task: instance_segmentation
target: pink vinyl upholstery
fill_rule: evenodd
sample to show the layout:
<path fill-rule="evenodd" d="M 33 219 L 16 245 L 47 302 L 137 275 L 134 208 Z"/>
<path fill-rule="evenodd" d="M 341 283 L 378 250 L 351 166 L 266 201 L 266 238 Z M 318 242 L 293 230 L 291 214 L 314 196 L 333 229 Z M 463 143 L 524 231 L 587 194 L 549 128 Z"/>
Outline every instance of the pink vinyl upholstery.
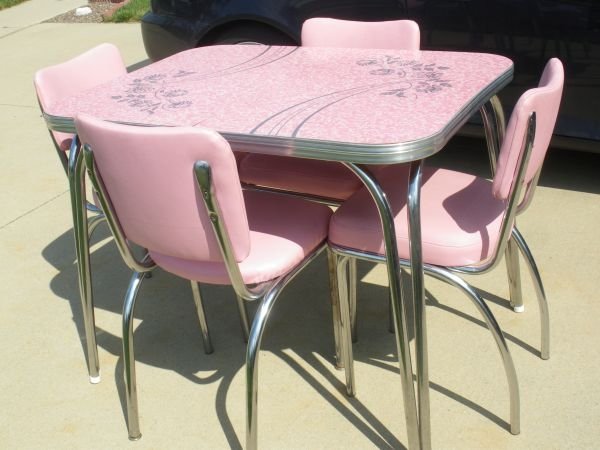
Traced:
<path fill-rule="evenodd" d="M 502 216 L 505 210 L 505 202 L 495 199 L 491 191 L 491 182 L 475 176 L 443 169 L 425 168 L 421 193 L 422 240 L 423 260 L 430 264 L 446 266 L 460 266 L 474 264 L 490 257 L 497 244 Z M 381 224 L 376 208 L 367 190 L 363 188 L 343 204 L 335 213 L 331 221 L 329 241 L 337 246 L 355 249 L 369 253 L 384 254 L 384 248 Z M 409 259 L 409 237 L 407 219 L 407 186 L 408 168 L 404 166 L 393 166 L 383 170 L 378 178 L 383 189 L 388 195 L 394 216 L 400 258 Z"/>
<path fill-rule="evenodd" d="M 240 162 L 240 176 L 243 182 L 250 184 L 306 194 L 341 201 L 345 200 L 361 186 L 359 179 L 348 169 L 340 163 L 296 159 L 285 157 L 250 154 Z M 312 18 L 303 23 L 301 38 L 303 46 L 327 47 L 378 48 L 415 50 L 420 49 L 420 33 L 418 25 L 414 21 L 404 20 L 377 22 L 362 22 L 323 18 Z"/>
<path fill-rule="evenodd" d="M 104 83 L 119 76 L 127 73 L 126 68 L 119 51 L 113 44 L 103 43 L 65 62 L 39 70 L 34 77 L 34 85 L 42 111 L 46 111 L 50 106 L 61 99 Z M 51 131 L 53 137 L 58 148 L 63 151 L 69 151 L 72 135 L 67 133 Z"/>
<path fill-rule="evenodd" d="M 301 34 L 301 41 L 303 46 L 339 47 L 393 49 L 419 50 L 420 46 L 420 31 L 417 23 L 410 20 L 400 20 L 377 22 L 362 22 L 319 17 L 306 20 L 303 24 Z"/>
<path fill-rule="evenodd" d="M 245 191 L 243 195 L 246 207 L 249 229 L 250 251 L 247 257 L 238 264 L 245 284 L 254 284 L 268 281 L 283 275 L 300 262 L 324 241 L 327 231 L 331 210 L 326 207 L 295 198 L 286 198 L 269 193 Z M 193 261 L 177 258 L 151 251 L 151 256 L 155 262 L 166 270 L 184 278 L 212 284 L 229 284 L 229 277 L 223 263 Z"/>
<path fill-rule="evenodd" d="M 352 172 L 341 163 L 276 156 L 253 154 L 249 154 L 240 161 L 240 176 L 245 183 L 328 198 L 334 201 L 343 201 L 352 195 L 355 191 L 361 187 L 361 182 Z"/>
<path fill-rule="evenodd" d="M 540 169 L 550 142 L 557 117 L 561 99 L 564 81 L 564 69 L 560 60 L 556 58 L 551 58 L 546 65 L 537 88 L 531 89 L 522 95 L 516 105 L 508 123 L 505 138 L 500 153 L 493 187 L 495 196 L 501 199 L 506 199 L 510 191 L 529 117 L 532 112 L 536 112 L 536 132 L 529 164 L 525 177 L 525 182 L 529 183 Z"/>
<path fill-rule="evenodd" d="M 229 284 L 229 277 L 204 204 L 196 184 L 193 166 L 196 161 L 206 161 L 211 167 L 213 189 L 220 206 L 221 215 L 228 231 L 235 258 L 238 263 L 245 283 L 250 284 L 269 280 L 287 272 L 301 261 L 325 240 L 331 212 L 329 208 L 297 199 L 285 199 L 269 193 L 249 193 L 242 195 L 234 156 L 228 143 L 215 131 L 197 128 L 132 127 L 113 124 L 82 115 L 75 120 L 80 139 L 92 149 L 97 169 L 105 185 L 116 215 L 127 238 L 146 249 L 157 264 L 168 271 L 192 280 L 209 283 Z"/>
<path fill-rule="evenodd" d="M 510 118 L 505 141 L 502 146 L 496 176 L 492 182 L 472 175 L 443 169 L 424 168 L 421 192 L 421 213 L 423 253 L 423 262 L 430 264 L 449 267 L 476 265 L 497 256 L 502 220 L 506 214 L 507 198 L 516 177 L 516 165 L 523 147 L 529 117 L 533 111 L 538 119 L 532 153 L 526 173 L 525 182 L 529 182 L 540 168 L 552 134 L 561 98 L 564 75 L 561 62 L 557 59 L 551 59 L 546 66 L 539 87 L 526 91 L 519 100 Z M 363 188 L 344 203 L 336 212 L 331 220 L 329 239 L 333 245 L 381 255 L 384 251 L 380 220 L 369 193 Z M 407 169 L 402 166 L 392 166 L 382 171 L 378 177 L 384 190 L 388 194 L 394 217 L 400 258 L 409 259 L 409 237 L 406 210 Z"/>

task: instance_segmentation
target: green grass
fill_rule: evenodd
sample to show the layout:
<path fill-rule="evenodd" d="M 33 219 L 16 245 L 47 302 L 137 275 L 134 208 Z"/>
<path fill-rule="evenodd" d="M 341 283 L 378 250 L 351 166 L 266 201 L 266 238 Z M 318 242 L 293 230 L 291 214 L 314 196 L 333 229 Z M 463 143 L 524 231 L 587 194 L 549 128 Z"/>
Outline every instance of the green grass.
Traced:
<path fill-rule="evenodd" d="M 25 1 L 27 0 L 0 0 L 0 10 L 16 5 Z"/>
<path fill-rule="evenodd" d="M 117 10 L 108 21 L 113 22 L 135 22 L 139 21 L 142 17 L 150 8 L 150 0 L 132 0 L 122 7 Z M 1 2 L 6 0 L 0 0 Z"/>

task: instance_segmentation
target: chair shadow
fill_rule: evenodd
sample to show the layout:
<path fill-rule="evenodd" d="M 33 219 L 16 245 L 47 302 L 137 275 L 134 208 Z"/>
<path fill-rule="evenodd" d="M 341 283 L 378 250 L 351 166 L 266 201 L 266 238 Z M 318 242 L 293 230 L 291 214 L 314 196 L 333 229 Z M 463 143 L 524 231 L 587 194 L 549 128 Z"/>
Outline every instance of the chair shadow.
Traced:
<path fill-rule="evenodd" d="M 585 152 L 561 148 L 551 147 L 548 151 L 544 162 L 538 186 L 596 194 L 600 194 L 600 184 L 597 179 L 597 169 L 600 158 L 598 153 Z M 444 149 L 427 160 L 427 164 L 436 167 L 443 167 L 449 169 L 462 171 L 486 178 L 491 178 L 491 172 L 486 144 L 484 138 L 477 138 L 461 136 L 454 136 L 444 148 Z"/>
<path fill-rule="evenodd" d="M 379 321 L 381 325 L 376 335 L 372 330 L 367 344 L 354 349 L 354 360 L 397 373 L 397 351 L 393 339 L 387 338 L 390 334 L 387 330 L 387 308 L 388 294 L 387 287 L 383 286 L 361 283 L 359 287 L 360 291 L 357 295 L 358 300 L 357 305 L 358 310 L 357 315 L 359 322 L 365 316 L 364 311 L 360 311 L 361 307 L 360 299 L 381 299 L 378 312 L 371 306 L 370 319 Z M 510 432 L 510 423 L 487 409 L 467 398 L 437 383 L 430 380 L 429 385 L 431 389 L 462 404 Z M 476 318 L 460 310 L 441 303 L 427 288 L 425 292 L 426 303 L 427 307 L 435 307 L 483 328 L 488 329 L 487 325 L 483 319 Z M 540 351 L 516 337 L 503 331 L 505 339 L 539 357 Z M 412 303 L 411 285 L 410 274 L 403 272 L 402 280 L 405 296 L 405 301 Z M 408 335 L 410 340 L 414 340 L 414 323 L 412 313 L 412 308 L 407 308 L 407 317 Z M 358 265 L 358 277 L 359 281 L 375 264 L 361 261 Z M 508 301 L 485 291 L 481 291 L 485 294 L 486 299 L 508 308 Z M 361 329 L 359 324 L 358 336 L 360 341 Z M 490 334 L 490 339 L 494 338 Z M 368 350 L 364 347 L 368 346 Z"/>
<path fill-rule="evenodd" d="M 226 409 L 226 399 L 233 379 L 244 366 L 245 348 L 241 335 L 233 289 L 221 286 L 202 286 L 207 316 L 215 349 L 215 354 L 205 355 L 195 309 L 188 281 L 157 270 L 153 278 L 143 282 L 134 317 L 141 321 L 135 330 L 136 362 L 173 371 L 196 384 L 218 383 L 214 409 L 230 448 L 243 448 Z M 320 374 L 331 386 L 343 391 L 346 387 L 336 378 L 333 363 L 333 338 L 331 310 L 328 295 L 326 258 L 322 255 L 284 290 L 271 315 L 262 348 L 263 352 L 270 352 L 283 360 L 378 448 L 405 448 L 403 444 L 388 430 L 358 398 L 341 401 L 331 394 L 327 387 L 285 351 L 290 350 Z M 124 296 L 130 275 L 105 227 L 101 226 L 92 238 L 91 257 L 95 308 L 120 315 Z M 42 252 L 43 257 L 58 270 L 50 285 L 51 290 L 69 303 L 85 354 L 85 336 L 77 282 L 77 273 L 74 256 L 72 231 L 68 230 L 50 243 Z M 378 315 L 383 325 L 381 336 L 369 336 L 369 341 L 376 340 L 367 353 L 357 352 L 357 360 L 396 372 L 394 355 L 396 350 L 394 340 L 387 331 L 387 288 L 362 284 L 360 298 L 380 297 L 382 308 Z M 114 374 L 124 419 L 126 414 L 121 337 L 108 332 L 100 322 L 97 326 L 97 342 L 99 347 L 118 357 Z M 431 388 L 463 404 L 507 429 L 507 423 L 488 410 L 433 381 Z M 485 327 L 485 323 L 459 311 L 442 305 L 428 292 L 428 304 L 457 315 L 474 324 Z M 358 267 L 360 279 L 373 266 L 360 263 Z M 526 344 L 511 335 L 506 338 L 526 348 Z M 210 376 L 204 378 L 197 376 L 198 372 L 210 372 Z M 329 368 L 316 356 L 332 362 Z M 414 331 L 409 326 L 409 337 L 413 339 Z M 380 361 L 388 359 L 389 367 Z M 261 416 L 269 413 L 258 410 Z"/>

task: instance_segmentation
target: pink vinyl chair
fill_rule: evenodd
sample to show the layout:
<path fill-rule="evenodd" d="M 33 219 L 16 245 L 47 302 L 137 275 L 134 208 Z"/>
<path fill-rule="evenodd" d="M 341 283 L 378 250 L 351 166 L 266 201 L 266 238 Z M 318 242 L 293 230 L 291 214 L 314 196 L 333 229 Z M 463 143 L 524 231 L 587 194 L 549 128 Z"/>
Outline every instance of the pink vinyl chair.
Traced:
<path fill-rule="evenodd" d="M 144 277 L 156 266 L 193 282 L 232 285 L 238 296 L 247 301 L 258 301 L 259 305 L 250 333 L 246 361 L 247 387 L 247 448 L 256 448 L 257 436 L 256 417 L 258 358 L 261 340 L 269 313 L 280 292 L 295 275 L 325 249 L 331 211 L 329 207 L 300 199 L 291 199 L 269 193 L 249 191 L 242 192 L 234 156 L 228 143 L 215 131 L 197 128 L 134 127 L 104 122 L 81 114 L 75 121 L 77 130 L 83 144 L 86 167 L 122 256 L 134 273 L 126 294 L 123 315 L 123 347 L 129 438 L 140 439 L 136 386 L 133 335 L 133 319 L 136 298 Z M 207 350 L 211 349 L 199 291 L 194 290 Z M 136 259 L 129 247 L 129 241 L 148 249 L 144 258 Z"/>
<path fill-rule="evenodd" d="M 41 69 L 34 75 L 34 85 L 41 111 L 45 113 L 55 103 L 65 98 L 107 82 L 128 72 L 118 49 L 113 44 L 103 43 L 65 62 Z M 95 335 L 95 329 L 93 305 L 86 303 L 82 294 L 83 316 L 87 347 L 87 365 L 91 383 L 98 383 L 100 379 L 99 363 Z M 66 174 L 69 175 L 69 166 L 68 155 L 71 148 L 79 145 L 77 137 L 72 134 L 49 130 L 52 141 Z M 99 224 L 103 221 L 104 217 L 101 210 L 91 203 L 87 202 L 87 210 L 93 213 L 88 222 L 88 226 L 81 238 L 74 224 L 76 247 L 80 246 L 80 239 L 88 239 Z M 89 284 L 91 280 L 85 280 Z"/>
<path fill-rule="evenodd" d="M 65 62 L 38 70 L 34 77 L 34 84 L 41 111 L 45 112 L 55 103 L 65 98 L 107 82 L 128 72 L 116 45 L 105 43 L 97 46 Z M 67 155 L 74 137 L 72 134 L 49 130 L 50 136 L 66 173 L 68 169 L 68 160 Z"/>
<path fill-rule="evenodd" d="M 553 131 L 560 104 L 564 79 L 564 71 L 561 61 L 553 57 L 546 65 L 538 87 L 526 91 L 518 101 L 510 118 L 500 152 L 496 173 L 492 181 L 468 174 L 444 169 L 426 168 L 423 172 L 420 204 L 422 248 L 425 273 L 459 288 L 470 298 L 483 316 L 499 349 L 508 381 L 511 406 L 510 418 L 511 432 L 518 435 L 520 428 L 518 383 L 513 362 L 498 323 L 478 293 L 456 273 L 479 274 L 493 269 L 501 259 L 509 239 L 515 238 L 514 223 L 516 215 L 523 212 L 529 205 Z M 376 262 L 385 262 L 381 225 L 374 205 L 366 189 L 361 189 L 342 205 L 332 217 L 329 233 L 329 245 L 335 255 L 340 292 L 341 326 L 338 332 L 342 339 L 342 348 L 349 392 L 354 393 L 349 303 L 346 291 L 348 284 L 345 267 L 353 257 Z M 407 217 L 407 168 L 400 166 L 391 166 L 380 173 L 379 179 L 389 199 L 394 215 L 400 261 L 402 266 L 409 267 L 410 250 Z M 540 274 L 528 250 L 526 256 L 535 287 L 541 316 L 541 358 L 549 358 L 549 320 L 547 303 Z M 426 375 L 427 359 L 426 347 L 417 351 L 417 361 L 422 361 Z"/>

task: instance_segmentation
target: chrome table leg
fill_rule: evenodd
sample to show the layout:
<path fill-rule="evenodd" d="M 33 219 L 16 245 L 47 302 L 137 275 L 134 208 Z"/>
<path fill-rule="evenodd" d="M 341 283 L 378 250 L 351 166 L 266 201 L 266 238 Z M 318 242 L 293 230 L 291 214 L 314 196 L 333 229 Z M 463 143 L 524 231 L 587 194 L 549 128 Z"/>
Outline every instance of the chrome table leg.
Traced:
<path fill-rule="evenodd" d="M 390 205 L 385 194 L 375 179 L 368 171 L 357 165 L 350 163 L 344 164 L 356 174 L 368 190 L 377 207 L 381 222 L 384 240 L 390 291 L 394 320 L 396 345 L 398 350 L 399 364 L 402 385 L 405 416 L 407 428 L 409 449 L 420 449 L 419 427 L 414 388 L 412 378 L 412 364 L 410 352 L 406 315 L 406 303 L 402 301 L 400 268 L 394 220 Z"/>
<path fill-rule="evenodd" d="M 408 186 L 407 210 L 408 220 L 411 275 L 414 311 L 415 333 L 415 348 L 417 368 L 416 372 L 417 382 L 418 416 L 420 444 L 422 449 L 431 449 L 430 409 L 427 338 L 425 303 L 424 276 L 420 214 L 420 195 L 423 161 L 411 162 Z"/>

